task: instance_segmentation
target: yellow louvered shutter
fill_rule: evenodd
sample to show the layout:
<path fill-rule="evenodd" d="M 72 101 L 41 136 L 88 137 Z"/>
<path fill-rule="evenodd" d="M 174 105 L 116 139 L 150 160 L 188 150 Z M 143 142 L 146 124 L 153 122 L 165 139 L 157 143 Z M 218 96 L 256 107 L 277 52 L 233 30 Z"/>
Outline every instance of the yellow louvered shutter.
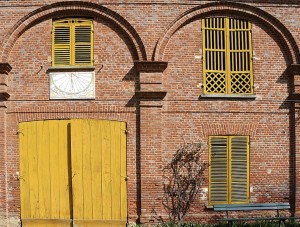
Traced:
<path fill-rule="evenodd" d="M 227 171 L 228 167 L 227 154 L 227 138 L 225 137 L 210 137 L 210 164 L 209 168 L 210 174 L 210 178 L 209 185 L 210 191 L 209 195 L 210 203 L 214 204 L 215 203 L 227 203 L 227 187 L 228 189 L 227 180 Z"/>
<path fill-rule="evenodd" d="M 204 92 L 206 94 L 253 94 L 252 56 L 251 29 L 251 24 L 249 21 L 227 18 L 207 18 L 202 20 L 203 61 L 203 70 L 204 74 L 203 78 Z"/>
<path fill-rule="evenodd" d="M 53 60 L 53 66 L 89 66 L 93 65 L 93 24 L 91 20 L 83 19 L 67 19 L 53 22 L 53 52 L 52 56 Z"/>
<path fill-rule="evenodd" d="M 217 204 L 238 203 L 245 203 L 249 202 L 249 136 L 213 136 L 209 138 L 209 164 L 210 162 L 209 171 L 209 205 Z"/>
<path fill-rule="evenodd" d="M 70 65 L 71 63 L 71 32 L 69 24 L 65 21 L 53 26 L 53 52 L 52 57 L 53 61 L 53 65 L 58 66 L 63 66 Z"/>
<path fill-rule="evenodd" d="M 93 62 L 92 55 L 93 57 L 92 50 L 93 50 L 92 45 L 93 41 L 92 30 L 92 25 L 93 24 L 84 22 L 82 23 L 75 24 L 74 28 L 75 36 L 75 41 L 74 48 L 75 55 L 74 57 L 75 65 L 92 65 L 92 60 Z"/>
<path fill-rule="evenodd" d="M 249 181 L 248 156 L 249 152 L 249 137 L 243 136 L 236 136 L 234 137 L 230 137 L 231 150 L 230 155 L 231 155 L 230 159 L 231 163 L 230 167 L 230 180 L 231 188 L 230 192 L 231 196 L 230 197 L 231 203 L 247 203 L 248 201 L 249 193 L 248 189 Z"/>

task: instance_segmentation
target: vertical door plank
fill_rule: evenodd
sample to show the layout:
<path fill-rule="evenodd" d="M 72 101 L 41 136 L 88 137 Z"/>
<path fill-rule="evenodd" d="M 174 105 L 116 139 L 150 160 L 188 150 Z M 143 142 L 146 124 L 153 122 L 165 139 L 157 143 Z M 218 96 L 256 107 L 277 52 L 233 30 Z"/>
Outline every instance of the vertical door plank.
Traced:
<path fill-rule="evenodd" d="M 122 178 L 121 179 L 121 220 L 127 221 L 127 179 L 123 177 L 127 177 L 127 173 L 126 168 L 127 170 L 126 153 L 127 149 L 126 134 L 126 123 L 124 122 L 120 122 L 120 154 L 121 160 L 120 169 Z"/>
<path fill-rule="evenodd" d="M 91 125 L 91 161 L 92 181 L 93 203 L 93 219 L 96 219 L 101 220 L 103 217 L 102 190 L 102 150 L 101 152 L 102 146 L 101 141 L 102 127 L 102 123 L 97 120 L 91 120 L 92 124 Z"/>
<path fill-rule="evenodd" d="M 105 207 L 103 210 L 103 220 L 107 220 L 111 219 L 112 201 L 111 180 L 111 149 L 110 126 L 109 121 L 103 121 L 103 130 L 102 139 L 102 164 L 103 168 L 102 175 L 102 184 L 103 200 L 103 204 Z"/>
<path fill-rule="evenodd" d="M 50 141 L 50 172 L 51 178 L 50 176 L 51 204 L 51 217 L 54 218 L 58 218 L 59 216 L 59 190 L 60 192 L 59 187 L 60 187 L 58 179 L 59 179 L 60 170 L 60 166 L 56 164 L 59 163 L 59 149 L 58 144 L 59 138 L 58 121 L 49 121 Z"/>
<path fill-rule="evenodd" d="M 40 206 L 39 210 L 40 214 L 40 218 L 48 218 L 52 217 L 50 212 L 51 210 L 51 203 L 50 180 L 50 174 L 49 167 L 50 169 L 49 161 L 50 163 L 49 155 L 50 151 L 49 146 L 49 125 L 47 121 L 38 121 L 37 123 L 36 121 L 37 127 L 37 153 L 39 158 L 38 163 L 38 167 L 39 175 L 38 173 L 39 195 L 39 200 Z"/>
<path fill-rule="evenodd" d="M 29 173 L 30 197 L 30 201 L 31 217 L 34 218 L 39 218 L 39 211 L 40 207 L 39 202 L 39 195 L 38 174 L 38 155 L 36 151 L 37 151 L 37 122 L 33 122 L 29 125 L 28 129 L 30 130 L 30 134 L 28 142 L 28 149 L 29 169 Z"/>
<path fill-rule="evenodd" d="M 91 137 L 90 126 L 91 122 L 88 120 L 81 120 L 82 122 L 82 130 L 81 128 L 82 134 L 82 155 L 83 161 L 82 159 L 83 167 L 82 172 L 83 178 L 83 186 L 82 184 L 83 192 L 83 219 L 92 219 L 93 210 L 92 209 L 93 199 L 92 188 L 92 184 L 91 173 L 92 175 L 91 166 Z"/>
<path fill-rule="evenodd" d="M 71 183 L 71 170 L 70 166 L 71 164 L 70 135 L 70 120 L 65 120 L 63 121 L 59 121 L 59 125 L 58 134 L 59 140 L 58 151 L 59 149 L 58 158 L 58 163 L 60 170 L 59 177 L 58 175 L 59 183 L 59 205 L 60 209 L 59 214 L 59 218 L 63 219 L 67 219 L 72 218 L 71 192 L 72 181 Z"/>
<path fill-rule="evenodd" d="M 111 166 L 112 174 L 111 172 L 112 192 L 112 205 L 113 203 L 112 215 L 111 219 L 114 220 L 120 220 L 121 216 L 121 185 L 121 167 L 120 169 L 121 163 L 121 159 L 120 132 L 120 123 L 118 122 L 111 122 Z"/>
<path fill-rule="evenodd" d="M 76 219 L 83 219 L 83 187 L 82 189 L 83 181 L 83 177 L 82 173 L 83 169 L 82 162 L 83 159 L 82 154 L 82 145 L 83 147 L 82 140 L 82 124 L 81 120 L 74 119 L 72 120 L 71 121 L 71 154 L 72 182 L 72 188 L 73 210 L 73 218 Z"/>
<path fill-rule="evenodd" d="M 29 123 L 25 122 L 26 123 L 21 123 L 19 126 L 19 140 L 20 162 L 20 184 L 21 214 L 21 218 L 27 218 L 31 216 L 31 211 L 30 207 L 27 206 L 32 203 L 30 201 L 30 196 L 29 167 L 29 157 L 28 153 L 29 145 L 28 143 L 29 133 L 28 131 Z"/>

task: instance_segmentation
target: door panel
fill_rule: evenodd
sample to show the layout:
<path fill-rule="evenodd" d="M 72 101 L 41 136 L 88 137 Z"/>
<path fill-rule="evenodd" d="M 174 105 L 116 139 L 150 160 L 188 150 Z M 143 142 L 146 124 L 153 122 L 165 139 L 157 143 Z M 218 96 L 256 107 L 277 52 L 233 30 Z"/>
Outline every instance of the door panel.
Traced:
<path fill-rule="evenodd" d="M 34 219 L 46 219 L 50 226 L 52 219 L 55 224 L 57 219 L 71 220 L 69 181 L 69 168 L 68 163 L 70 158 L 68 141 L 64 140 L 68 137 L 68 121 L 37 121 L 35 122 L 29 122 L 21 123 L 19 128 L 20 148 L 20 179 L 21 201 L 21 217 L 24 222 L 29 224 L 23 224 L 23 226 L 39 226 L 39 224 L 34 224 Z M 41 221 L 36 221 L 40 224 Z"/>
<path fill-rule="evenodd" d="M 126 171 L 126 142 L 125 123 L 121 122 L 110 121 L 86 120 L 77 119 L 71 121 L 72 172 L 73 174 L 72 182 L 73 202 L 73 213 L 74 223 L 78 223 L 78 226 L 86 226 L 85 222 L 90 224 L 94 222 L 99 224 L 99 220 L 105 220 L 104 225 L 111 222 L 118 223 L 126 223 L 127 214 Z"/>
<path fill-rule="evenodd" d="M 22 227 L 71 227 L 72 225 L 72 220 L 54 219 L 22 219 Z"/>
<path fill-rule="evenodd" d="M 97 120 L 87 120 L 78 119 L 74 120 L 57 120 L 26 122 L 19 124 L 20 159 L 21 218 L 23 226 L 47 226 L 51 227 L 58 226 L 126 226 L 127 216 L 126 165 L 126 124 L 122 122 Z"/>
<path fill-rule="evenodd" d="M 85 227 L 122 227 L 126 226 L 126 220 L 74 220 L 74 226 Z"/>

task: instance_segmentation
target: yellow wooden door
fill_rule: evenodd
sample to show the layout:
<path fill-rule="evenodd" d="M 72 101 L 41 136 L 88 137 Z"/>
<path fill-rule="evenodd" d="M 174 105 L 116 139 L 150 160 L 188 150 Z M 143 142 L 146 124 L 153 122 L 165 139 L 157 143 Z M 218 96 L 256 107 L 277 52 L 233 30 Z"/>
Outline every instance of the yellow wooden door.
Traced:
<path fill-rule="evenodd" d="M 45 226 L 53 227 L 76 226 L 81 227 L 90 226 L 125 226 L 127 219 L 126 163 L 126 126 L 124 122 L 93 120 L 83 120 L 54 120 L 29 122 L 21 123 L 19 128 L 20 148 L 20 177 L 21 199 L 21 214 L 22 226 L 31 227 Z"/>
<path fill-rule="evenodd" d="M 69 168 L 70 156 L 70 141 L 68 141 L 69 136 L 69 121 L 37 121 L 21 123 L 19 127 L 20 157 L 20 179 L 21 201 L 21 212 L 22 226 L 29 227 L 41 226 L 48 227 L 63 227 L 70 226 L 72 214 L 70 185 L 71 181 Z"/>
<path fill-rule="evenodd" d="M 103 226 L 125 226 L 127 221 L 127 203 L 126 180 L 126 125 L 124 122 L 91 120 L 78 120 L 71 120 L 71 141 L 72 153 L 71 157 L 72 167 L 73 217 L 74 226 L 82 227 Z"/>

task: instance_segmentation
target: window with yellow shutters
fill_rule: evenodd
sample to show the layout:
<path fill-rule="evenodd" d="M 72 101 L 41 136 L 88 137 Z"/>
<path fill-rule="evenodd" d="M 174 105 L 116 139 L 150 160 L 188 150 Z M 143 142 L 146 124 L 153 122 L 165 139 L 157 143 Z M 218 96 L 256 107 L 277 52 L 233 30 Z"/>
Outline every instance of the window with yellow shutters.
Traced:
<path fill-rule="evenodd" d="M 249 136 L 211 136 L 209 139 L 209 164 L 210 162 L 209 171 L 209 204 L 211 205 L 216 204 L 249 203 Z"/>
<path fill-rule="evenodd" d="M 204 94 L 253 94 L 252 54 L 251 31 L 251 23 L 248 21 L 229 18 L 207 18 L 202 20 L 203 58 L 203 66 L 204 78 L 203 80 Z"/>
<path fill-rule="evenodd" d="M 86 19 L 82 19 L 74 18 L 72 19 L 66 19 L 58 20 L 53 22 L 52 39 L 52 66 L 92 66 L 94 61 L 93 56 L 93 24 L 92 20 Z"/>

